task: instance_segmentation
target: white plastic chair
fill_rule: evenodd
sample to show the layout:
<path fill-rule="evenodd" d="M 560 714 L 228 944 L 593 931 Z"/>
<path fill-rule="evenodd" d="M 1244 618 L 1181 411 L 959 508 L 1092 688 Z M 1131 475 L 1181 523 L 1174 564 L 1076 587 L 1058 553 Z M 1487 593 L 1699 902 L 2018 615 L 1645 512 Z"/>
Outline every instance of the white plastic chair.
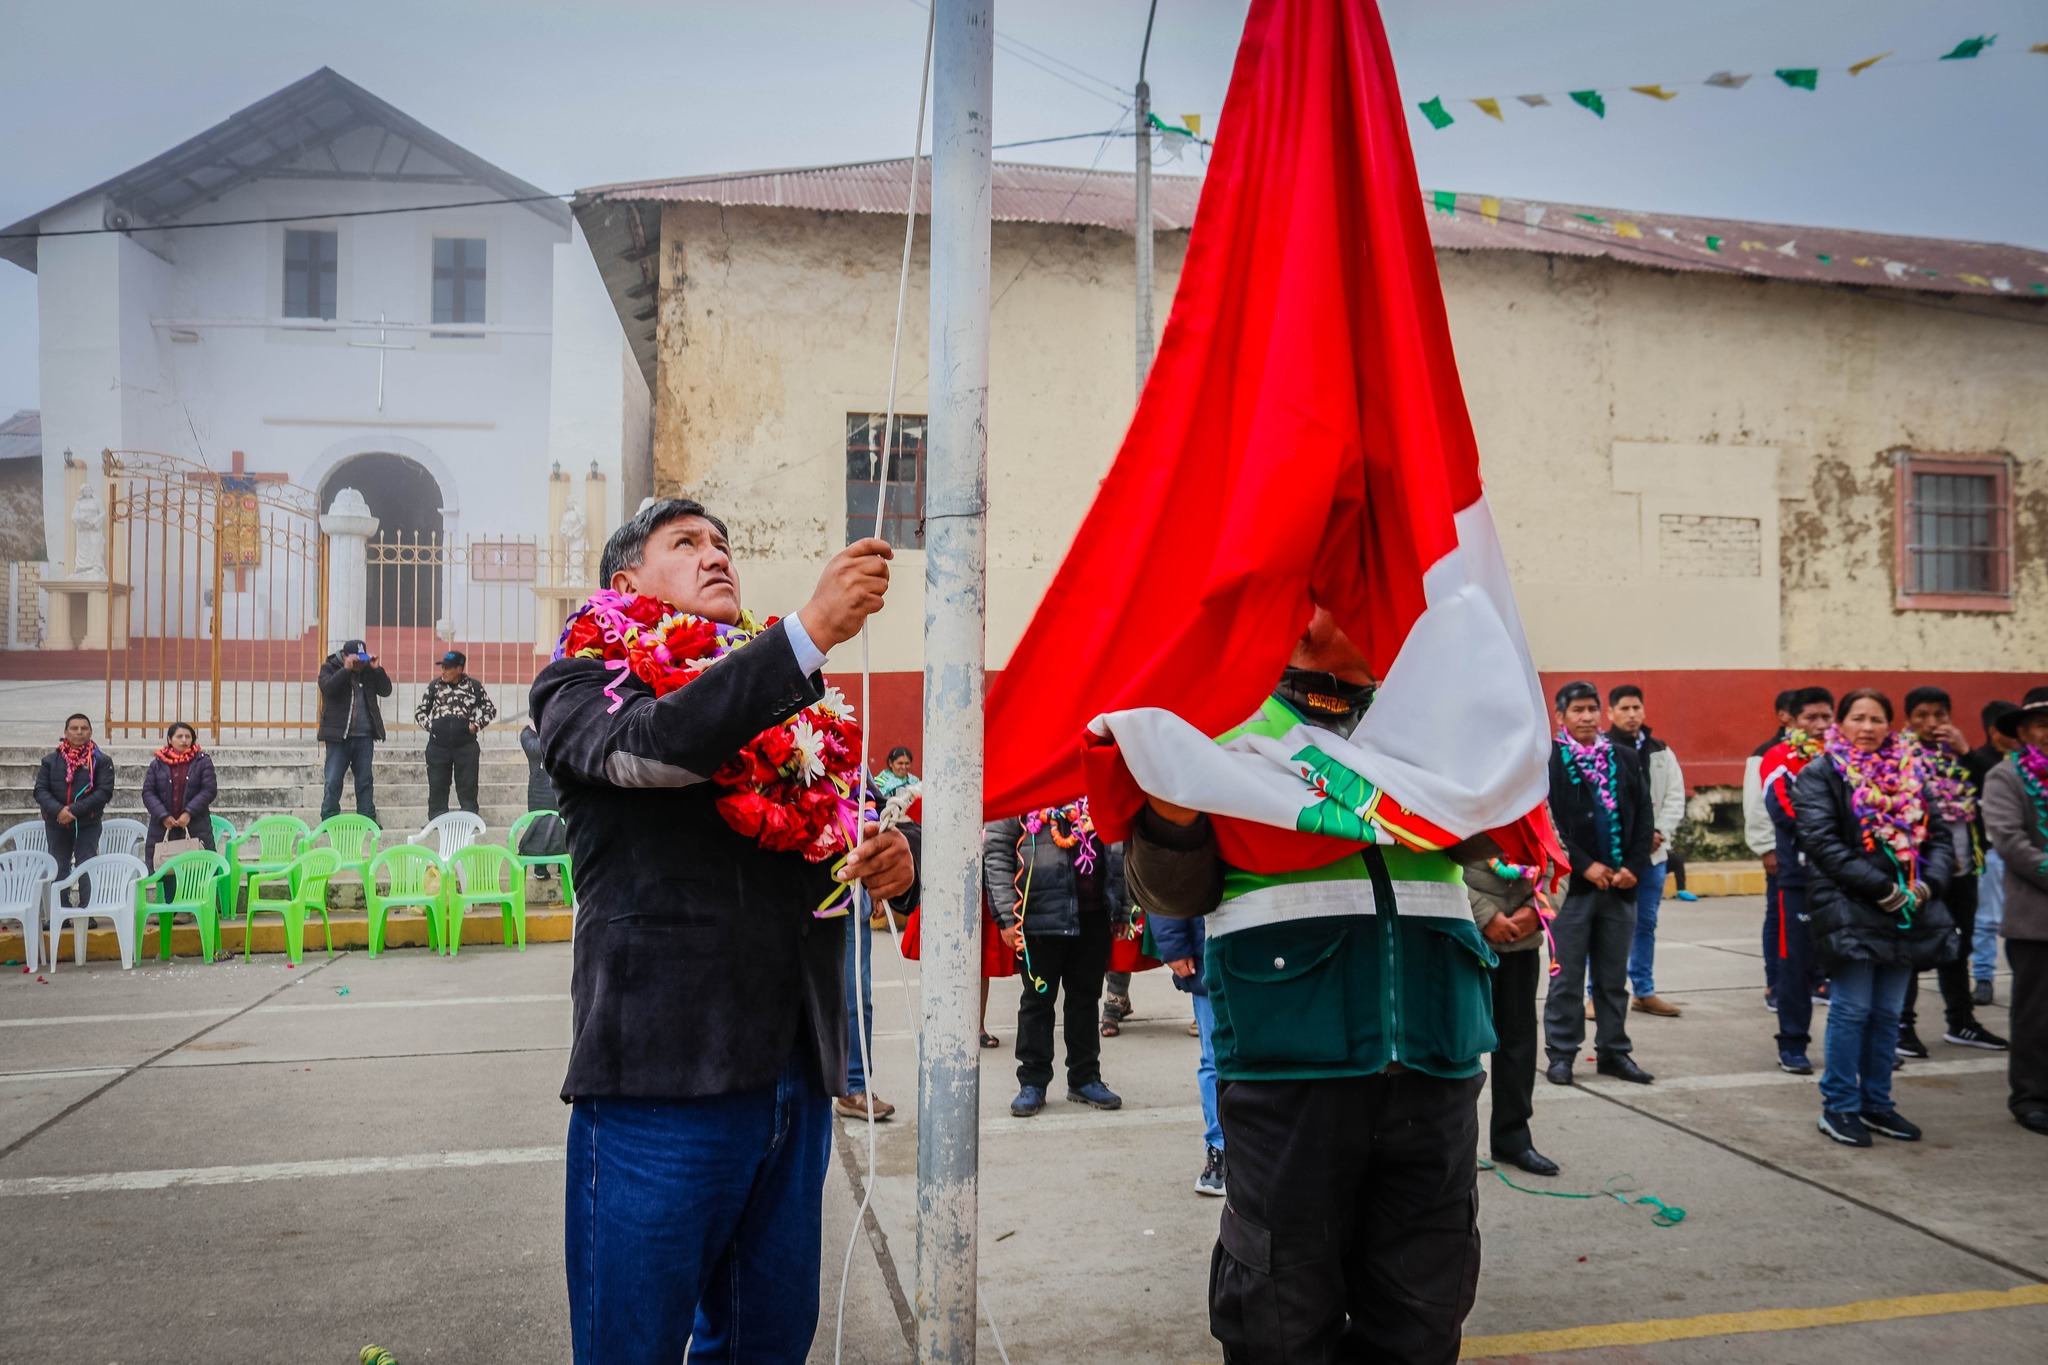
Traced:
<path fill-rule="evenodd" d="M 150 873 L 140 858 L 119 853 L 98 855 L 78 865 L 71 874 L 48 887 L 48 970 L 54 974 L 62 932 L 67 922 L 73 925 L 75 961 L 80 965 L 86 961 L 87 933 L 93 917 L 111 919 L 116 930 L 124 969 L 134 967 L 137 952 L 135 902 L 137 884 Z M 91 887 L 85 904 L 74 908 L 62 904 L 62 893 L 89 878 Z"/>
<path fill-rule="evenodd" d="M 32 819 L 16 824 L 0 834 L 0 850 L 26 850 L 48 854 L 47 829 L 40 819 Z"/>
<path fill-rule="evenodd" d="M 432 838 L 438 838 L 438 854 L 445 863 L 454 853 L 473 844 L 486 831 L 486 824 L 479 815 L 465 811 L 449 811 L 431 820 L 421 832 L 407 840 L 411 844 L 420 844 Z"/>
<path fill-rule="evenodd" d="M 37 969 L 42 935 L 44 887 L 58 875 L 55 860 L 45 852 L 18 849 L 0 854 L 0 921 L 19 920 L 22 926 L 26 967 L 31 973 Z"/>
<path fill-rule="evenodd" d="M 141 857 L 147 838 L 147 828 L 142 821 L 126 818 L 114 818 L 102 820 L 99 847 L 100 854 L 123 854 L 133 857 Z"/>

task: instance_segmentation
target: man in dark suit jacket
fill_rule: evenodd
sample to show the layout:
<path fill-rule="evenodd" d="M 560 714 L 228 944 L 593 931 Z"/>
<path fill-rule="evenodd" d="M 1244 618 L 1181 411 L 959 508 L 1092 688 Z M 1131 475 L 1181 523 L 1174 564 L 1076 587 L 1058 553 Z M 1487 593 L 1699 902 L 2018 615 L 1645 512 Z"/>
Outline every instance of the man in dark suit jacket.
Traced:
<path fill-rule="evenodd" d="M 575 1361 L 675 1363 L 684 1355 L 801 1365 L 815 1335 L 823 1192 L 830 1142 L 830 1098 L 846 1079 L 845 919 L 814 917 L 832 891 L 833 865 L 770 849 L 728 824 L 716 805 L 724 789 L 708 779 L 756 736 L 823 698 L 826 650 L 853 637 L 884 601 L 889 546 L 863 539 L 831 559 L 810 602 L 686 684 L 658 698 L 649 682 L 600 658 L 566 657 L 547 665 L 533 684 L 530 707 L 566 821 L 578 892 L 572 987 L 572 1043 L 562 1098 L 571 1104 L 565 1243 Z M 612 535 L 599 574 L 611 591 L 654 597 L 673 608 L 730 626 L 740 620 L 739 591 L 723 525 L 692 500 L 655 501 Z M 903 836 L 893 831 L 868 838 L 843 870 L 876 897 L 896 897 L 913 885 L 912 857 Z"/>
<path fill-rule="evenodd" d="M 1551 923 L 1558 973 L 1551 977 L 1545 1008 L 1545 1046 L 1550 1060 L 1546 1077 L 1552 1084 L 1570 1085 L 1574 1058 L 1584 1040 L 1586 977 L 1591 964 L 1599 1073 L 1642 1084 L 1653 1079 L 1632 1060 L 1625 1016 L 1628 1004 L 1627 966 L 1634 933 L 1634 888 L 1649 874 L 1653 815 L 1647 774 L 1634 750 L 1612 745 L 1600 731 L 1600 697 L 1592 683 L 1577 680 L 1562 687 L 1555 698 L 1560 727 L 1550 763 L 1550 802 L 1553 819 L 1572 866 L 1566 900 Z"/>

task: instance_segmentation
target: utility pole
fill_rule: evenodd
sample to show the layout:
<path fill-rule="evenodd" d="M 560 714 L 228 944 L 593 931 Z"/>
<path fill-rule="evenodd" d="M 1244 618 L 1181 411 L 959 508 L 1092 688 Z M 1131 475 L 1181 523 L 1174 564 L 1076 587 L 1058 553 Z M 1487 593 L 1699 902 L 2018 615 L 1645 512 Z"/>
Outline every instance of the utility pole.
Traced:
<path fill-rule="evenodd" d="M 1148 14 L 1136 91 L 1136 197 L 1134 227 L 1136 250 L 1136 387 L 1141 395 L 1154 355 L 1154 246 L 1151 204 L 1151 109 L 1149 89 L 1145 74 L 1157 0 L 1152 0 Z"/>
<path fill-rule="evenodd" d="M 972 1365 L 976 1358 L 979 1072 L 978 1022 L 985 664 L 986 485 L 992 186 L 993 0 L 936 0 L 930 248 L 930 460 L 926 496 L 924 947 L 922 956 L 923 1060 L 919 1089 L 917 1257 L 914 1304 L 919 1365 Z"/>

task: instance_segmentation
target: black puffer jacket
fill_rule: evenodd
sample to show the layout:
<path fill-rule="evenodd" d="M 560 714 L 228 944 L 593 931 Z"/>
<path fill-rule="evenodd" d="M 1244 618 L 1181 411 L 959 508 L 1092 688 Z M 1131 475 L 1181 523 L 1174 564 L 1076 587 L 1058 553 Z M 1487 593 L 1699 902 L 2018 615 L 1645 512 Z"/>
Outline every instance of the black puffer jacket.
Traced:
<path fill-rule="evenodd" d="M 380 742 L 387 738 L 377 698 L 392 694 L 392 682 L 382 666 L 372 663 L 359 670 L 349 669 L 338 652 L 323 661 L 318 676 L 318 686 L 322 700 L 316 738 L 324 743 L 365 736 Z"/>
<path fill-rule="evenodd" d="M 1008 928 L 1018 920 L 1020 899 L 1028 934 L 1077 937 L 1083 910 L 1076 860 L 1081 848 L 1061 849 L 1048 831 L 1035 836 L 1025 833 L 1021 819 L 1013 818 L 985 826 L 983 864 L 984 885 L 998 926 Z M 1125 918 L 1131 902 L 1125 879 L 1123 845 L 1105 845 L 1090 836 L 1095 855 L 1093 870 L 1097 894 L 1086 909 L 1110 913 L 1113 924 Z"/>
<path fill-rule="evenodd" d="M 1798 839 L 1812 874 L 1807 894 L 1812 933 L 1822 965 L 1831 971 L 1842 962 L 1863 961 L 1924 970 L 1955 959 L 1959 952 L 1956 929 L 1941 899 L 1954 870 L 1954 843 L 1945 822 L 1931 818 L 1921 841 L 1918 879 L 1927 884 L 1933 899 L 1913 913 L 1910 927 L 1902 927 L 1902 916 L 1877 908 L 1898 885 L 1892 861 L 1883 853 L 1866 850 L 1847 784 L 1833 760 L 1824 756 L 1811 761 L 1795 780 L 1793 793 Z"/>

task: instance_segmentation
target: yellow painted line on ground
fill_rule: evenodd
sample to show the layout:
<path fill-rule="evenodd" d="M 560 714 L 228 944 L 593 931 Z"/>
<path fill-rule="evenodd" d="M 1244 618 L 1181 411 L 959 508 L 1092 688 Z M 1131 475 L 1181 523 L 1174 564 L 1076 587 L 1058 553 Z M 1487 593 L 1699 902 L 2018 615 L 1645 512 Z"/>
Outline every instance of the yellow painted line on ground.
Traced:
<path fill-rule="evenodd" d="M 1656 1319 L 1480 1337 L 1465 1337 L 1460 1358 L 1468 1361 L 1745 1334 L 1775 1332 L 2048 1304 L 2048 1285 L 2035 1284 L 2004 1291 L 1968 1291 L 1860 1301 L 1831 1307 L 1769 1309 L 1668 1319 Z"/>

